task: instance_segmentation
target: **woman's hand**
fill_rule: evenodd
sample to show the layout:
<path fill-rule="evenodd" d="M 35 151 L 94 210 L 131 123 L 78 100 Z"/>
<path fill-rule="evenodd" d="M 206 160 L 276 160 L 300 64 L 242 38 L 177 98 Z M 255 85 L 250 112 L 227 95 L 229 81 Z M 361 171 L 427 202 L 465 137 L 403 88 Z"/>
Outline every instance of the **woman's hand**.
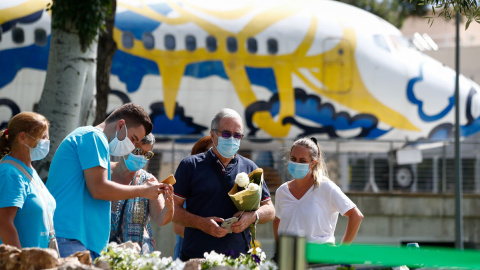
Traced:
<path fill-rule="evenodd" d="M 173 209 L 174 207 L 174 189 L 172 185 L 168 184 L 163 184 L 164 186 L 163 191 L 165 202 L 165 207 L 167 207 L 169 209 Z"/>
<path fill-rule="evenodd" d="M 0 220 L 0 238 L 3 244 L 14 246 L 21 249 L 21 244 L 19 238 L 18 233 L 14 224 L 14 220 L 16 213 L 18 209 L 17 207 L 5 207 L 0 209 L 0 216 L 2 217 Z"/>
<path fill-rule="evenodd" d="M 174 199 L 173 186 L 169 184 L 161 183 L 157 183 L 164 196 L 159 196 L 155 199 L 151 199 L 149 202 L 149 212 L 150 216 L 155 223 L 160 226 L 164 226 L 172 221 L 174 213 Z M 147 181 L 156 181 L 154 177 L 152 177 Z"/>
<path fill-rule="evenodd" d="M 347 227 L 343 238 L 341 244 L 350 244 L 354 239 L 357 233 L 364 216 L 356 206 L 348 211 L 344 214 L 348 219 Z"/>

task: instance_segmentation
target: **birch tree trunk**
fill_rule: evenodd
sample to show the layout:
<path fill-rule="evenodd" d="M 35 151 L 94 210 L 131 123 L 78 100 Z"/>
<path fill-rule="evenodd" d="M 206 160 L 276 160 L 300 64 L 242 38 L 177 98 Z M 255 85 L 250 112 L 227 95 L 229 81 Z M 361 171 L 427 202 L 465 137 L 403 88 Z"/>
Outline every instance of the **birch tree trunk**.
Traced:
<path fill-rule="evenodd" d="M 78 33 L 72 29 L 72 31 L 68 31 L 52 29 L 50 50 L 47 70 L 47 74 L 44 87 L 38 107 L 38 112 L 46 117 L 50 123 L 50 151 L 47 157 L 35 163 L 35 166 L 41 178 L 45 181 L 48 176 L 48 171 L 54 155 L 58 147 L 65 137 L 76 128 L 80 126 L 92 124 L 95 116 L 96 70 L 97 44 L 95 40 L 83 53 Z"/>
<path fill-rule="evenodd" d="M 116 0 L 110 0 L 111 9 L 111 13 L 106 22 L 106 32 L 100 33 L 99 37 L 98 46 L 97 73 L 96 81 L 97 85 L 96 104 L 96 117 L 93 125 L 97 125 L 104 121 L 106 117 L 108 104 L 108 98 L 110 90 L 110 75 L 113 57 L 117 49 L 117 45 L 113 37 L 113 32 L 116 7 Z"/>

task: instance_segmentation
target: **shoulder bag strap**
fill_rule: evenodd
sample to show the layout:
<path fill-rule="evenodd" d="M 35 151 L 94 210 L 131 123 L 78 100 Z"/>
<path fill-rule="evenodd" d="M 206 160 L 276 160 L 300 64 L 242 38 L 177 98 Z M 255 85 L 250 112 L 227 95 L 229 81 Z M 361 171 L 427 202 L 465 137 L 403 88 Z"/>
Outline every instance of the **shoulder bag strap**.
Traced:
<path fill-rule="evenodd" d="M 117 238 L 123 239 L 123 235 L 121 238 L 121 230 L 123 219 L 125 208 L 128 202 L 128 198 L 127 200 L 125 200 L 123 205 L 122 208 L 118 224 L 117 231 Z M 118 244 L 120 244 L 119 242 Z"/>
<path fill-rule="evenodd" d="M 123 237 L 119 237 L 121 236 L 121 228 L 124 216 L 125 209 L 129 199 L 125 200 L 124 199 L 124 203 L 122 207 L 121 213 L 119 219 L 117 230 L 117 237 L 123 240 Z M 135 174 L 133 179 L 130 185 L 134 184 L 136 181 L 137 176 L 138 172 L 138 170 Z"/>
<path fill-rule="evenodd" d="M 2 163 L 6 163 L 10 164 L 14 166 L 25 175 L 36 188 L 40 194 L 40 198 L 45 206 L 48 219 L 49 223 L 50 223 L 49 230 L 50 237 L 55 235 L 55 233 L 53 225 L 53 220 L 50 215 L 46 198 L 44 192 L 43 192 L 41 187 L 39 187 L 35 181 L 34 181 L 32 176 L 24 167 L 14 160 L 3 160 Z"/>

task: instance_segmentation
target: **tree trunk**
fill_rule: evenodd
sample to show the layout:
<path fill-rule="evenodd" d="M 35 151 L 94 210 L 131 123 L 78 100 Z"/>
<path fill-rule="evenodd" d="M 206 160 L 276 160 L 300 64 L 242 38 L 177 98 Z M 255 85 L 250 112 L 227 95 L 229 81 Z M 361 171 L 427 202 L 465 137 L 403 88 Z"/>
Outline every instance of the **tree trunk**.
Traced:
<path fill-rule="evenodd" d="M 112 60 L 117 48 L 116 44 L 113 38 L 113 32 L 116 8 L 116 0 L 111 0 L 111 15 L 106 21 L 106 32 L 100 34 L 98 44 L 97 76 L 96 79 L 97 91 L 96 102 L 97 100 L 96 115 L 94 125 L 97 125 L 104 121 L 106 117 L 108 104 L 108 97 L 110 90 L 109 82 L 112 63 Z"/>
<path fill-rule="evenodd" d="M 96 82 L 95 84 L 97 46 L 96 42 L 92 43 L 86 51 L 82 53 L 78 35 L 75 31 L 68 32 L 60 30 L 52 29 L 51 36 L 51 41 L 46 78 L 44 88 L 38 106 L 38 112 L 46 117 L 50 123 L 50 151 L 47 157 L 39 161 L 34 164 L 37 171 L 42 179 L 46 180 L 51 162 L 56 151 L 61 142 L 71 131 L 80 126 L 92 124 L 94 119 Z"/>

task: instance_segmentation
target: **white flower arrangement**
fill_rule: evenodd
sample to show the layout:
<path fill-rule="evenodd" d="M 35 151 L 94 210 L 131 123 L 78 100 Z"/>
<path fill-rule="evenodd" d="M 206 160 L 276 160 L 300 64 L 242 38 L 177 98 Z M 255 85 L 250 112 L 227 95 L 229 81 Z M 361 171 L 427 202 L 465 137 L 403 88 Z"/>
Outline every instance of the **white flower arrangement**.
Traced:
<path fill-rule="evenodd" d="M 257 191 L 259 189 L 259 185 L 255 183 L 250 183 L 247 187 L 248 190 L 253 191 Z"/>
<path fill-rule="evenodd" d="M 235 182 L 239 187 L 246 188 L 246 187 L 250 182 L 250 180 L 248 174 L 244 172 L 243 172 L 236 174 Z"/>
<path fill-rule="evenodd" d="M 185 265 L 180 259 L 174 260 L 170 257 L 161 257 L 161 252 L 155 251 L 149 254 L 141 255 L 136 248 L 129 247 L 128 245 L 119 245 L 114 242 L 110 242 L 107 247 L 95 261 L 97 263 L 101 261 L 108 262 L 111 270 L 183 270 Z"/>
<path fill-rule="evenodd" d="M 186 264 L 179 259 L 174 260 L 170 257 L 161 257 L 161 252 L 155 251 L 149 254 L 141 255 L 135 247 L 123 244 L 119 245 L 114 242 L 110 242 L 107 247 L 95 261 L 97 265 L 101 262 L 108 263 L 111 270 L 183 270 Z M 204 255 L 206 261 L 202 263 L 202 269 L 209 269 L 218 266 L 229 266 L 234 267 L 240 270 L 278 270 L 277 265 L 272 261 L 266 260 L 266 255 L 259 247 L 249 250 L 247 255 L 242 254 L 237 258 L 233 258 L 224 254 L 220 254 L 213 251 L 209 253 L 205 252 Z"/>
<path fill-rule="evenodd" d="M 251 172 L 247 175 L 248 179 L 248 184 L 241 188 L 237 182 L 237 178 L 244 178 L 244 176 L 239 176 L 247 173 L 242 172 L 237 174 L 235 183 L 231 190 L 227 193 L 236 207 L 240 211 L 253 211 L 257 210 L 260 206 L 264 181 L 263 176 L 263 169 L 258 168 Z M 249 230 L 254 241 L 256 238 L 256 223 L 251 223 Z"/>
<path fill-rule="evenodd" d="M 216 251 L 211 251 L 210 253 L 206 252 L 204 254 L 205 259 L 209 262 L 215 266 L 220 265 L 222 265 L 221 264 L 225 257 L 225 255 L 220 253 L 221 254 L 214 252 Z"/>
<path fill-rule="evenodd" d="M 227 256 L 223 254 L 219 254 L 214 251 L 209 253 L 205 252 L 204 255 L 206 261 L 202 263 L 202 269 L 208 269 L 213 268 L 217 266 L 228 266 L 236 268 L 240 270 L 277 270 L 278 268 L 274 262 L 269 260 L 265 260 L 266 256 L 264 252 L 258 247 L 257 248 L 249 250 L 247 255 L 241 253 L 238 258 L 234 258 Z"/>

